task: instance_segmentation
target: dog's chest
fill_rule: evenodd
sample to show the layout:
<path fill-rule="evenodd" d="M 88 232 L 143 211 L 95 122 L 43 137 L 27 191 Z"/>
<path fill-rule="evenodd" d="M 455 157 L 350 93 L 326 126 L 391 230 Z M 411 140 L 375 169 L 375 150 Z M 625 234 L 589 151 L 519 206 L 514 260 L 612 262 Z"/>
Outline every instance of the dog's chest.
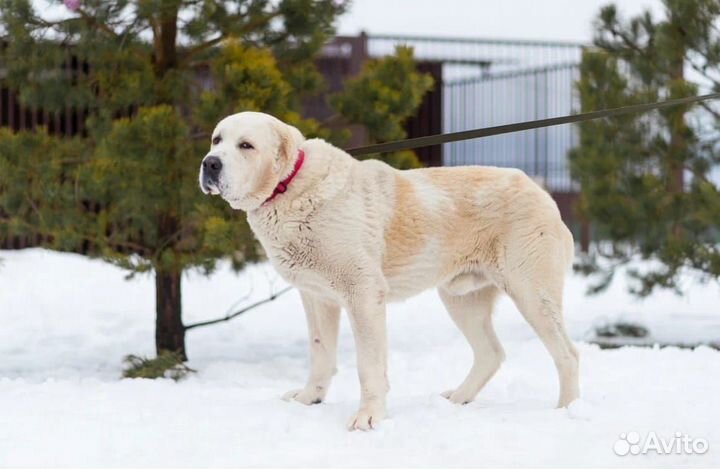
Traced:
<path fill-rule="evenodd" d="M 280 275 L 289 282 L 296 283 L 299 275 L 315 268 L 317 263 L 319 243 L 312 227 L 312 218 L 311 214 L 300 211 L 280 216 L 277 210 L 272 210 L 258 217 L 247 217 L 253 231 L 263 247 L 269 259 Z"/>

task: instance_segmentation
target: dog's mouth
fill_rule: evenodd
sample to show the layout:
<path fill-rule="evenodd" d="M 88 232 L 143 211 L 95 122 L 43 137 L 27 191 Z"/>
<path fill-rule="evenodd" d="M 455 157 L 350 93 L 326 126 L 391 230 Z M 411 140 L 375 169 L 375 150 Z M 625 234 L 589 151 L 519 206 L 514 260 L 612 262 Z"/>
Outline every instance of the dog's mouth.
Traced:
<path fill-rule="evenodd" d="M 247 196 L 238 196 L 228 189 L 228 187 L 220 182 L 210 178 L 202 178 L 200 184 L 200 188 L 204 194 L 211 196 L 219 196 L 229 204 L 234 209 L 241 210 L 246 206 Z"/>
<path fill-rule="evenodd" d="M 208 193 L 211 195 L 221 195 L 221 191 L 218 187 L 217 185 L 209 185 L 208 188 Z"/>
<path fill-rule="evenodd" d="M 219 185 L 216 181 L 208 180 L 204 180 L 201 185 L 201 189 L 205 194 L 210 195 L 220 195 L 221 191 Z"/>
<path fill-rule="evenodd" d="M 204 182 L 201 188 L 206 195 L 215 196 L 220 196 L 224 200 L 234 209 L 241 209 L 243 206 L 243 202 L 247 199 L 244 197 L 231 197 L 231 194 L 224 190 L 224 188 L 218 184 L 211 181 L 209 182 Z"/>

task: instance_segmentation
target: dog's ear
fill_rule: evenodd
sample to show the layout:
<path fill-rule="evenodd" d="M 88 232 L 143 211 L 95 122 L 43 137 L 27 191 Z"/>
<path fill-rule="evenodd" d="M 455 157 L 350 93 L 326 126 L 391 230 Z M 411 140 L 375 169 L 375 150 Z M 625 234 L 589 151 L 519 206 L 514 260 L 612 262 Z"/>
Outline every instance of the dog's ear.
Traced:
<path fill-rule="evenodd" d="M 275 126 L 280 140 L 278 151 L 275 162 L 276 170 L 279 170 L 286 166 L 290 161 L 294 161 L 296 155 L 298 151 L 299 146 L 303 143 L 305 139 L 301 132 L 296 127 L 286 124 L 280 123 Z"/>

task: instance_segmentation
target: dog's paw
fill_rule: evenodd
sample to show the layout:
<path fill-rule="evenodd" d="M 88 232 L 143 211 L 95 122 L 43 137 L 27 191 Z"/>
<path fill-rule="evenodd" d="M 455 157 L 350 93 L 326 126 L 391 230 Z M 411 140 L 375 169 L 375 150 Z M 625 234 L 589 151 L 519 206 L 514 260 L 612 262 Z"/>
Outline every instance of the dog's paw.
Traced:
<path fill-rule="evenodd" d="M 357 430 L 367 431 L 377 427 L 385 417 L 385 410 L 378 408 L 362 407 L 359 411 L 349 419 L 347 426 L 348 430 L 352 431 Z"/>
<path fill-rule="evenodd" d="M 317 388 L 304 388 L 302 389 L 292 390 L 286 393 L 281 398 L 286 401 L 290 401 L 294 400 L 303 404 L 308 405 L 318 404 L 322 402 L 324 397 Z"/>
<path fill-rule="evenodd" d="M 467 404 L 473 400 L 475 396 L 471 396 L 464 392 L 460 389 L 456 390 L 452 389 L 441 393 L 441 396 L 453 403 L 463 405 Z"/>

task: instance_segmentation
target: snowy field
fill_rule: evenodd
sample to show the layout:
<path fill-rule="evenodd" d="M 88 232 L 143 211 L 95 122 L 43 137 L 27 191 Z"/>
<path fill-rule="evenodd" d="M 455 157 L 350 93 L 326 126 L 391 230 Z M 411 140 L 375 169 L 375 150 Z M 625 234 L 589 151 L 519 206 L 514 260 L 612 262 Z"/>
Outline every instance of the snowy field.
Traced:
<path fill-rule="evenodd" d="M 188 331 L 190 366 L 199 372 L 182 382 L 120 379 L 122 357 L 128 353 L 153 355 L 154 292 L 151 276 L 124 281 L 125 272 L 98 261 L 40 250 L 0 253 L 0 467 L 583 467 L 720 467 L 720 352 L 704 347 L 693 350 L 632 348 L 605 351 L 582 342 L 593 323 L 622 314 L 671 336 L 687 330 L 686 323 L 699 324 L 695 332 L 720 339 L 719 290 L 717 285 L 693 286 L 684 298 L 661 292 L 642 302 L 629 297 L 620 281 L 604 296 L 585 298 L 586 279 L 571 277 L 565 296 L 568 327 L 581 352 L 581 399 L 568 409 L 556 409 L 556 373 L 548 354 L 509 301 L 501 300 L 495 323 L 508 360 L 473 404 L 452 406 L 438 394 L 460 383 L 471 363 L 471 351 L 432 291 L 389 308 L 390 370 L 389 418 L 374 432 L 346 432 L 344 425 L 359 400 L 352 339 L 347 321 L 342 322 L 338 372 L 325 404 L 309 407 L 279 400 L 284 392 L 304 384 L 306 369 L 306 330 L 299 297 L 294 291 L 229 323 Z M 267 296 L 269 267 L 258 265 L 237 276 L 223 269 L 210 279 L 193 274 L 184 277 L 183 303 L 186 323 L 220 316 L 253 285 L 252 298 Z M 613 450 L 621 434 L 630 432 L 670 439 L 677 433 L 707 440 L 710 449 L 703 455 L 616 455 Z"/>

